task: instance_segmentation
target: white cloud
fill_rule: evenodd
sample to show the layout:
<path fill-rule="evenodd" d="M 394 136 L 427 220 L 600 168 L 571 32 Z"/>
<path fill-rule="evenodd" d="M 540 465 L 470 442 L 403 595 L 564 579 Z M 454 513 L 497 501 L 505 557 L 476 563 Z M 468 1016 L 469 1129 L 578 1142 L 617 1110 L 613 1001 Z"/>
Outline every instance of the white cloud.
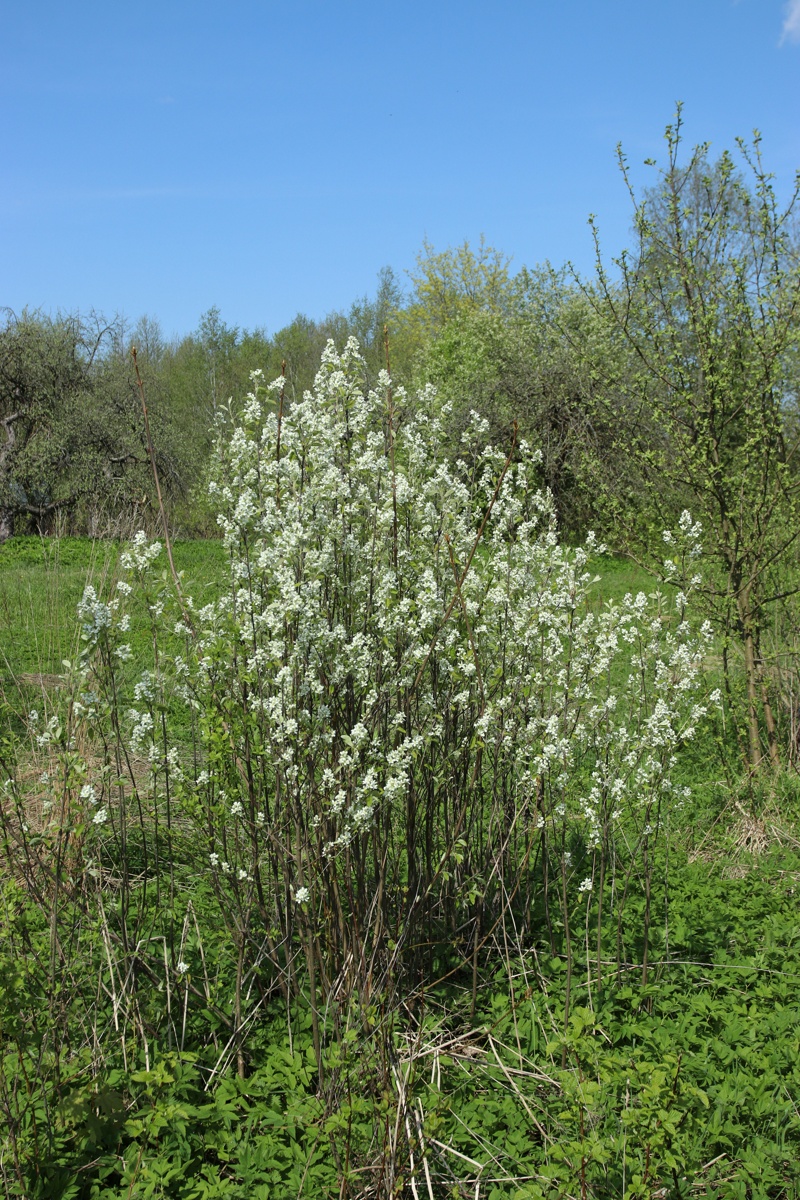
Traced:
<path fill-rule="evenodd" d="M 800 0 L 788 0 L 785 9 L 785 15 L 780 42 L 781 45 L 787 41 L 800 42 Z"/>

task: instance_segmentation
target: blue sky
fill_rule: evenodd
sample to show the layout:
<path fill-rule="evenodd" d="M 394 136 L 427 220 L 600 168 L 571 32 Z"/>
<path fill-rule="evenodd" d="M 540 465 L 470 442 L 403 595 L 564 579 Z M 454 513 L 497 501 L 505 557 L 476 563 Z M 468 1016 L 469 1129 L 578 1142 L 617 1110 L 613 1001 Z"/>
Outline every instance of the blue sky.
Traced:
<path fill-rule="evenodd" d="M 787 195 L 800 162 L 800 0 L 428 0 L 327 2 L 320 0 L 139 1 L 136 5 L 28 0 L 0 14 L 0 110 L 4 132 L 0 162 L 0 305 L 156 317 L 168 335 L 189 332 L 212 304 L 229 324 L 275 331 L 300 311 L 317 318 L 375 289 L 378 270 L 388 264 L 404 279 L 426 236 L 438 250 L 480 236 L 513 257 L 513 267 L 570 259 L 585 273 L 592 269 L 592 245 L 586 216 L 596 213 L 607 253 L 619 252 L 628 238 L 630 205 L 616 167 L 615 145 L 622 141 L 638 182 L 652 179 L 642 160 L 662 154 L 664 127 L 683 100 L 686 143 L 709 140 L 719 152 L 758 127 L 763 135 L 765 160 Z"/>

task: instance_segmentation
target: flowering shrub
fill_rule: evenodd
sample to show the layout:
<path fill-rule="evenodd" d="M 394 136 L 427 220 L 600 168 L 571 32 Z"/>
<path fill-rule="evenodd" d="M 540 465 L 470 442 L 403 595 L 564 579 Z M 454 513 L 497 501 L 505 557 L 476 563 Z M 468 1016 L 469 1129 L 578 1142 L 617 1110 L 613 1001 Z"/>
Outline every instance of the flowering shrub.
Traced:
<path fill-rule="evenodd" d="M 76 665 L 70 719 L 35 726 L 39 747 L 60 745 L 70 762 L 66 778 L 82 834 L 98 855 L 106 843 L 127 858 L 130 812 L 138 814 L 143 858 L 173 870 L 174 829 L 189 836 L 245 962 L 270 962 L 281 987 L 296 969 L 295 947 L 326 988 L 363 988 L 377 965 L 389 974 L 425 969 L 420 945 L 444 946 L 474 970 L 490 932 L 511 916 L 521 936 L 550 942 L 571 952 L 571 913 L 597 917 L 597 971 L 601 966 L 605 896 L 616 897 L 617 956 L 622 952 L 621 910 L 635 876 L 645 880 L 645 973 L 649 922 L 649 873 L 659 832 L 684 795 L 671 781 L 677 748 L 693 736 L 704 709 L 692 699 L 707 629 L 692 633 L 683 592 L 672 607 L 660 596 L 628 595 L 620 605 L 592 605 L 590 559 L 603 551 L 591 534 L 582 548 L 568 550 L 558 540 L 550 498 L 534 486 L 537 456 L 524 442 L 508 453 L 484 445 L 485 428 L 476 417 L 466 433 L 461 460 L 449 462 L 429 394 L 411 400 L 385 376 L 367 393 L 358 348 L 351 340 L 341 355 L 329 343 L 313 390 L 284 414 L 279 382 L 265 387 L 257 373 L 241 414 L 221 441 L 212 490 L 230 560 L 229 584 L 218 600 L 200 607 L 189 597 L 170 597 L 157 563 L 161 547 L 139 534 L 120 560 L 125 576 L 107 601 L 88 586 L 79 609 L 84 649 Z M 142 601 L 153 625 L 153 660 L 130 680 L 129 605 Z M 681 554 L 695 554 L 700 532 L 685 513 L 679 532 L 664 539 Z M 79 725 L 103 742 L 100 767 L 74 751 Z M 176 701 L 192 717 L 195 749 L 191 765 L 182 744 Z M 158 642 L 166 619 L 185 646 L 168 660 Z"/>
<path fill-rule="evenodd" d="M 280 382 L 264 387 L 257 373 L 240 418 L 221 444 L 212 489 L 230 559 L 230 584 L 219 600 L 200 608 L 186 597 L 174 630 L 186 647 L 173 661 L 169 686 L 161 659 L 139 674 L 126 715 L 118 716 L 132 750 L 150 763 L 153 804 L 168 805 L 195 827 L 226 921 L 282 974 L 291 969 L 293 944 L 302 943 L 308 965 L 332 988 L 347 965 L 349 986 L 361 986 L 376 963 L 420 969 L 418 945 L 446 942 L 478 954 L 488 928 L 511 911 L 531 936 L 540 937 L 555 904 L 569 940 L 569 916 L 580 901 L 596 902 L 599 971 L 604 893 L 613 877 L 617 895 L 626 895 L 634 864 L 645 867 L 665 818 L 683 796 L 671 780 L 677 748 L 692 736 L 704 710 L 692 700 L 706 630 L 692 634 L 681 594 L 676 608 L 643 593 L 597 611 L 591 602 L 591 556 L 603 552 L 592 537 L 575 551 L 559 544 L 550 497 L 535 488 L 536 453 L 522 443 L 511 454 L 482 445 L 486 431 L 477 417 L 465 435 L 463 458 L 452 464 L 426 394 L 412 402 L 385 377 L 367 393 L 357 346 L 351 341 L 341 355 L 329 343 L 313 390 L 285 414 L 278 402 Z M 122 563 L 131 575 L 105 605 L 88 589 L 80 610 L 88 652 L 107 642 L 106 668 L 127 659 L 125 602 L 138 581 L 155 622 L 165 612 L 153 568 L 159 549 L 139 535 Z M 164 702 L 168 686 L 195 715 L 198 750 L 193 770 L 171 740 Z M 113 826 L 114 814 L 105 797 L 90 819 Z M 83 676 L 97 668 L 85 654 Z"/>
<path fill-rule="evenodd" d="M 238 944 L 285 978 L 297 943 L 330 988 L 347 965 L 352 988 L 376 965 L 421 970 L 419 944 L 442 945 L 476 962 L 487 931 L 510 913 L 527 936 L 553 938 L 552 908 L 570 944 L 570 912 L 594 904 L 600 970 L 604 897 L 611 885 L 620 908 L 635 870 L 646 877 L 663 820 L 684 799 L 671 780 L 678 746 L 692 737 L 704 710 L 692 698 L 707 629 L 692 634 L 682 592 L 671 609 L 661 596 L 640 594 L 599 610 L 591 602 L 590 556 L 603 552 L 591 534 L 583 548 L 567 549 L 558 540 L 550 497 L 535 488 L 536 454 L 523 442 L 510 454 L 484 445 L 485 430 L 477 417 L 465 435 L 463 458 L 450 463 L 429 395 L 411 401 L 384 376 L 375 391 L 365 392 L 358 348 L 351 341 L 341 355 L 329 344 L 313 390 L 284 414 L 277 383 L 264 387 L 257 373 L 242 413 L 221 445 L 212 490 L 230 560 L 229 584 L 217 601 L 201 607 L 181 596 L 175 631 L 186 647 L 167 661 L 157 639 L 171 606 L 157 563 L 161 547 L 139 534 L 120 560 L 126 574 L 107 601 L 88 586 L 79 610 L 84 648 L 76 667 L 70 722 L 36 726 L 39 747 L 59 740 L 67 752 L 86 839 L 125 846 L 130 803 L 145 818 L 143 851 L 172 866 L 172 828 L 188 829 Z M 139 596 L 153 623 L 154 660 L 127 684 L 129 604 Z M 75 721 L 101 733 L 103 767 L 91 770 L 73 751 Z M 196 748 L 192 767 L 173 728 L 175 699 L 193 716 Z M 686 514 L 667 544 L 694 555 L 700 531 Z"/>

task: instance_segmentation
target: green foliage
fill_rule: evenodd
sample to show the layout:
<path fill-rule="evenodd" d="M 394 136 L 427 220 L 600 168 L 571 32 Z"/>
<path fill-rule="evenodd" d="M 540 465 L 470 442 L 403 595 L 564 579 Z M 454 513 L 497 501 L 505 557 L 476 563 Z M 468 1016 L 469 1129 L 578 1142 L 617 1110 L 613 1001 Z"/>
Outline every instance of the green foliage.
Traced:
<path fill-rule="evenodd" d="M 746 685 L 745 721 L 748 765 L 755 771 L 766 757 L 774 770 L 782 762 L 771 677 L 763 670 L 771 607 L 797 590 L 786 572 L 795 566 L 800 494 L 795 462 L 798 447 L 796 424 L 789 417 L 788 355 L 795 341 L 800 291 L 791 221 L 800 183 L 782 207 L 761 158 L 760 136 L 738 146 L 749 180 L 737 170 L 729 153 L 711 164 L 707 146 L 696 147 L 685 166 L 681 161 L 681 110 L 666 132 L 667 160 L 657 185 L 635 204 L 636 249 L 617 260 L 620 282 L 611 279 L 598 253 L 598 292 L 586 291 L 587 298 L 608 318 L 609 326 L 630 348 L 639 368 L 628 377 L 643 413 L 627 450 L 641 480 L 637 505 L 626 503 L 609 476 L 605 482 L 611 510 L 640 552 L 660 566 L 654 531 L 665 524 L 665 514 L 686 507 L 703 532 L 704 556 L 685 578 L 700 572 L 703 608 L 723 632 L 726 675 L 729 649 L 742 652 Z M 620 164 L 631 194 L 624 156 Z"/>
<path fill-rule="evenodd" d="M 0 540 L 30 527 L 41 533 L 74 531 L 106 536 L 130 531 L 132 522 L 144 519 L 152 503 L 153 480 L 143 432 L 141 402 L 126 353 L 121 322 L 106 323 L 98 316 L 49 318 L 24 311 L 19 317 L 9 313 L 0 331 Z M 156 458 L 168 499 L 177 497 L 186 486 L 190 467 L 181 438 L 157 386 L 152 387 L 151 420 L 157 443 Z M 151 327 L 148 335 L 153 357 L 142 363 L 147 382 L 153 384 L 161 350 Z"/>
<path fill-rule="evenodd" d="M 92 584 L 80 599 L 81 641 L 60 693 L 6 743 L 2 763 L 2 846 L 8 871 L 0 941 L 5 1187 L 9 1195 L 143 1196 L 399 1195 L 425 1185 L 459 1194 L 638 1195 L 703 1179 L 704 1164 L 722 1154 L 730 1178 L 788 1180 L 797 1131 L 791 1114 L 777 1136 L 762 1119 L 792 1080 L 793 1058 L 764 1055 L 777 1028 L 794 1037 L 794 1017 L 779 1003 L 765 1005 L 745 1061 L 739 1024 L 716 1021 L 713 1062 L 726 1072 L 735 1053 L 745 1102 L 707 1134 L 706 1107 L 727 1102 L 705 1058 L 711 1012 L 734 1012 L 725 970 L 745 966 L 757 981 L 744 1003 L 749 1016 L 766 974 L 767 1002 L 780 993 L 771 947 L 790 952 L 782 896 L 752 880 L 723 889 L 683 861 L 673 833 L 683 795 L 670 784 L 696 652 L 690 627 L 644 595 L 608 602 L 633 576 L 612 564 L 604 598 L 592 596 L 585 552 L 559 548 L 546 501 L 532 490 L 525 454 L 512 470 L 490 450 L 450 477 L 434 430 L 409 423 L 401 439 L 392 425 L 402 394 L 363 396 L 354 347 L 344 360 L 328 349 L 315 396 L 282 416 L 254 393 L 222 463 L 223 521 L 232 588 L 206 603 L 176 592 L 143 534 L 110 564 L 106 600 Z M 315 677 L 328 689 L 319 737 L 303 693 L 269 690 L 296 664 L 296 689 Z M 399 690 L 411 748 L 372 717 L 382 693 L 393 712 Z M 734 965 L 702 937 L 714 912 L 739 954 Z M 352 793 L 351 808 L 323 801 L 334 771 Z M 771 929 L 766 952 L 743 938 L 754 914 Z M 430 513 L 446 519 L 451 556 L 437 555 Z M 196 586 L 206 548 L 177 545 Z M 47 544 L 10 544 L 19 570 Z M 384 779 L 385 797 L 355 790 L 370 770 Z M 512 605 L 494 582 L 501 568 L 514 588 Z M 390 536 L 376 553 L 375 512 Z M 427 727 L 437 712 L 447 718 L 432 740 Z M 373 596 L 373 625 L 364 619 L 363 596 Z"/>
<path fill-rule="evenodd" d="M 499 444 L 510 444 L 514 425 L 541 455 L 540 480 L 553 496 L 562 534 L 578 538 L 606 516 L 596 502 L 598 478 L 612 477 L 620 489 L 629 475 L 625 447 L 625 411 L 615 391 L 613 405 L 609 403 L 608 378 L 619 375 L 623 367 L 602 323 L 578 288 L 568 288 L 559 274 L 547 269 L 534 272 L 522 271 L 514 282 L 514 302 L 505 310 L 476 304 L 459 310 L 427 343 L 419 358 L 419 374 L 436 385 L 439 406 L 448 405 L 448 441 L 456 454 L 473 409 L 486 419 L 493 438 Z M 615 532 L 606 521 L 605 529 L 613 545 Z"/>
<path fill-rule="evenodd" d="M 416 261 L 416 271 L 410 273 L 414 290 L 405 319 L 418 327 L 425 338 L 434 337 L 451 321 L 461 315 L 477 311 L 500 313 L 509 312 L 514 306 L 518 292 L 508 270 L 510 261 L 502 252 L 488 245 L 482 234 L 477 251 L 472 249 L 468 241 L 457 247 L 438 252 L 426 239 Z"/>

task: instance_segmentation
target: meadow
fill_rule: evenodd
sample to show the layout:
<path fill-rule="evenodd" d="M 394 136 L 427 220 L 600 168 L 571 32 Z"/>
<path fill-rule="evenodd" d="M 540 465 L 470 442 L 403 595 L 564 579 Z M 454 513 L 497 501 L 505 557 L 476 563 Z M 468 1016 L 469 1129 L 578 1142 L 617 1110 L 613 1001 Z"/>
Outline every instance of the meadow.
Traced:
<path fill-rule="evenodd" d="M 353 353 L 327 351 L 314 394 L 284 414 L 268 389 L 254 388 L 211 482 L 221 514 L 221 540 L 175 542 L 176 581 L 160 544 L 141 535 L 129 543 L 15 537 L 0 548 L 2 871 L 0 959 L 0 1177 L 9 1198 L 408 1197 L 786 1198 L 800 1194 L 799 791 L 795 772 L 747 773 L 722 684 L 717 636 L 694 611 L 691 584 L 668 586 L 595 543 L 563 545 L 531 457 L 484 448 L 479 428 L 461 465 L 447 461 L 435 416 L 395 422 L 392 392 L 363 393 Z M 675 563 L 695 561 L 699 534 L 686 521 L 674 530 Z"/>

